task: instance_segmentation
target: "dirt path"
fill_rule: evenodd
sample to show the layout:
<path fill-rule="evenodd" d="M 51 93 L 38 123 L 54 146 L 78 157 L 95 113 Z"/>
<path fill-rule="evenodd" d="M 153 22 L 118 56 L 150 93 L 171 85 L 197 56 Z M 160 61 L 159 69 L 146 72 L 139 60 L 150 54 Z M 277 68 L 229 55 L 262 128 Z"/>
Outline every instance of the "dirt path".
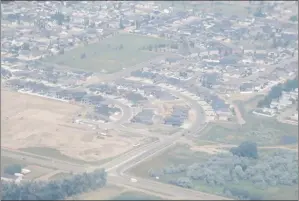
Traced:
<path fill-rule="evenodd" d="M 237 118 L 238 124 L 242 125 L 246 123 L 246 122 L 243 118 L 241 113 L 237 105 L 233 104 L 233 107 Z"/>
<path fill-rule="evenodd" d="M 183 139 L 179 142 L 190 145 L 190 149 L 194 151 L 198 151 L 205 152 L 211 154 L 215 154 L 223 152 L 228 152 L 228 149 L 233 147 L 237 147 L 237 145 L 223 144 L 216 144 L 215 142 L 209 141 L 203 141 L 208 144 L 204 145 L 197 145 L 194 141 L 186 139 Z M 281 149 L 294 151 L 298 151 L 298 146 L 290 145 L 284 145 L 286 146 L 280 145 L 276 145 L 278 146 L 261 146 L 257 148 L 262 149 Z"/>

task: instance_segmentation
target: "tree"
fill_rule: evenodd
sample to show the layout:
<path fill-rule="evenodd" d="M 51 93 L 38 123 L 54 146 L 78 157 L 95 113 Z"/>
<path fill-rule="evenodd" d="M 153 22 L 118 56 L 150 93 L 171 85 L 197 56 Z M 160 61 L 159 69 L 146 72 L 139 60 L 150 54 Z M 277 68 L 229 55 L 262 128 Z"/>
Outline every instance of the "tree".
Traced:
<path fill-rule="evenodd" d="M 4 169 L 4 173 L 11 175 L 14 175 L 16 173 L 21 173 L 22 167 L 21 165 L 17 164 L 13 164 L 6 166 Z"/>
<path fill-rule="evenodd" d="M 53 15 L 52 14 L 51 18 L 56 21 L 58 25 L 62 25 L 65 20 L 65 18 L 64 14 L 58 11 Z"/>
<path fill-rule="evenodd" d="M 298 17 L 295 15 L 292 16 L 288 19 L 293 22 L 297 22 L 298 21 Z"/>
<path fill-rule="evenodd" d="M 137 20 L 135 20 L 135 29 L 139 29 L 140 27 L 140 22 Z"/>
<path fill-rule="evenodd" d="M 243 179 L 245 175 L 244 171 L 243 173 L 243 168 L 239 165 L 237 165 L 234 169 L 235 172 L 237 176 L 241 179 Z"/>
<path fill-rule="evenodd" d="M 256 158 L 254 159 L 258 158 L 258 154 L 257 147 L 256 143 L 247 141 L 242 143 L 237 147 L 235 147 L 230 150 L 233 155 L 236 155 L 242 157 Z"/>
<path fill-rule="evenodd" d="M 2 200 L 63 200 L 68 197 L 80 194 L 87 191 L 92 190 L 103 187 L 106 183 L 106 179 L 107 175 L 105 171 L 101 169 L 98 169 L 93 172 L 74 175 L 67 179 L 60 179 L 48 182 L 36 182 L 36 181 L 21 183 L 20 185 L 10 182 L 2 182 L 1 188 L 2 192 Z"/>
<path fill-rule="evenodd" d="M 124 27 L 122 18 L 121 18 L 119 23 L 119 27 L 120 29 L 124 29 L 126 27 Z"/>
<path fill-rule="evenodd" d="M 192 181 L 187 177 L 181 177 L 176 180 L 176 185 L 186 188 L 192 188 L 193 186 Z"/>
<path fill-rule="evenodd" d="M 152 51 L 153 48 L 152 45 L 149 45 L 148 48 L 149 51 Z"/>
<path fill-rule="evenodd" d="M 86 57 L 86 54 L 84 53 L 82 54 L 81 54 L 80 58 L 83 59 L 87 58 Z"/>

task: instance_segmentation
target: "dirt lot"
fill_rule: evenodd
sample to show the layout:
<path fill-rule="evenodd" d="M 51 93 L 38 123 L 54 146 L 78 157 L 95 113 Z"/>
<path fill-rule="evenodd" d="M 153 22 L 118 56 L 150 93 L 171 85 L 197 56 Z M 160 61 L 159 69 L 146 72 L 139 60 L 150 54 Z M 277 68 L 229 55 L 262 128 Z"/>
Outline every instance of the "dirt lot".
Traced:
<path fill-rule="evenodd" d="M 96 131 L 92 130 L 84 125 L 76 125 L 72 123 L 72 119 L 78 110 L 80 110 L 80 106 L 43 98 L 35 96 L 2 90 L 2 105 L 1 110 L 2 116 L 1 121 L 2 125 L 1 130 L 2 143 L 7 147 L 16 149 L 30 147 L 48 147 L 59 150 L 61 153 L 70 157 L 88 161 L 94 161 L 115 156 L 132 148 L 133 143 L 134 144 L 141 139 L 139 137 L 131 138 L 119 136 L 113 133 L 108 137 L 96 138 Z"/>

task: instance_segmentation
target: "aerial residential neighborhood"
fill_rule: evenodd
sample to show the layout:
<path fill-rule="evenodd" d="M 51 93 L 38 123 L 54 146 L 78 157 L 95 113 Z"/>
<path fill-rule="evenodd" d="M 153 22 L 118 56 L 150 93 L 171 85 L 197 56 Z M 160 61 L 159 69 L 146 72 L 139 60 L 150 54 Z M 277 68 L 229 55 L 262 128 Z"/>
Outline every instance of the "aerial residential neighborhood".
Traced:
<path fill-rule="evenodd" d="M 298 199 L 298 3 L 294 1 L 239 1 L 31 1 L 1 2 L 1 83 L 2 103 L 1 182 L 8 186 L 16 183 L 18 188 L 39 181 L 38 195 L 29 191 L 22 194 L 4 192 L 4 200 L 15 199 L 111 199 L 184 199 L 242 199 Z M 49 186 L 53 184 L 62 189 L 61 185 L 67 185 L 68 191 L 59 193 Z M 52 194 L 45 194 L 50 187 Z M 81 182 L 85 187 L 76 187 Z"/>

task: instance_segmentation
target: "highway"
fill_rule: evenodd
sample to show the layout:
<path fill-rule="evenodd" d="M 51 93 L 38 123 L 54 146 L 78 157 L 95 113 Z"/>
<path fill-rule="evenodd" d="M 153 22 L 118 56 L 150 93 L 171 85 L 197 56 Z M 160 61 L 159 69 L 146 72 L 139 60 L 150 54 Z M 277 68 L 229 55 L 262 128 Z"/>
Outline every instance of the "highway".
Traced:
<path fill-rule="evenodd" d="M 151 142 L 136 148 L 102 165 L 95 165 L 87 164 L 83 166 L 77 164 L 54 159 L 47 157 L 37 156 L 30 154 L 25 154 L 21 152 L 12 150 L 8 150 L 2 147 L 1 149 L 3 156 L 20 159 L 25 157 L 26 161 L 43 166 L 70 172 L 78 173 L 83 172 L 88 172 L 98 168 L 105 168 L 108 173 L 108 183 L 130 187 L 155 193 L 156 194 L 172 196 L 175 199 L 188 199 L 192 200 L 205 199 L 211 200 L 216 199 L 226 199 L 222 197 L 180 187 L 141 178 L 137 178 L 138 181 L 135 183 L 130 181 L 131 177 L 127 172 L 127 170 L 152 157 L 173 146 L 183 135 L 188 134 L 194 135 L 199 133 L 204 126 L 205 119 L 204 113 L 197 101 L 183 95 L 176 91 L 172 91 L 176 96 L 181 97 L 187 101 L 191 108 L 195 109 L 196 113 L 196 120 L 189 130 L 182 130 L 175 133 L 170 136 L 159 136 L 157 141 Z M 124 111 L 124 115 L 127 115 L 128 111 Z M 202 117 L 198 114 L 204 115 Z"/>
<path fill-rule="evenodd" d="M 113 160 L 102 165 L 92 165 L 88 164 L 83 166 L 77 164 L 54 159 L 48 157 L 36 156 L 33 154 L 29 154 L 18 151 L 8 150 L 2 147 L 1 151 L 4 156 L 17 159 L 25 158 L 26 161 L 42 166 L 74 173 L 87 172 L 91 171 L 97 168 L 105 168 L 108 173 L 108 183 L 130 187 L 160 194 L 162 196 L 172 196 L 173 198 L 188 199 L 226 199 L 221 197 L 204 193 L 197 191 L 179 187 L 177 186 L 161 183 L 145 179 L 138 178 L 138 182 L 135 183 L 130 181 L 130 176 L 125 172 L 130 168 L 167 149 L 176 143 L 187 130 L 182 130 L 170 136 L 161 136 L 159 140 L 146 144 L 121 155 Z M 198 112 L 202 112 L 202 110 L 196 101 L 189 98 L 188 100 L 192 106 Z M 191 128 L 191 132 L 199 132 L 203 125 L 199 123 L 195 123 Z M 198 122 L 201 118 L 197 115 Z M 188 98 L 184 96 L 185 99 Z"/>

